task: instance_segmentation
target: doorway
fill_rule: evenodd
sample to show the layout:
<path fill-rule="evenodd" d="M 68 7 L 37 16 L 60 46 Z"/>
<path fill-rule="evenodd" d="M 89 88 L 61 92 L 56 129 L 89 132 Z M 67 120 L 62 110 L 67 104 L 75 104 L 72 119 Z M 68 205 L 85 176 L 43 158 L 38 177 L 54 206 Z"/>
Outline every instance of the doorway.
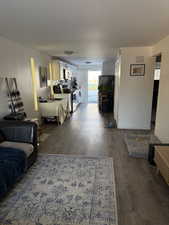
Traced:
<path fill-rule="evenodd" d="M 153 93 L 152 106 L 151 123 L 151 127 L 154 131 L 156 120 L 156 116 L 158 100 L 159 89 L 160 77 L 161 62 L 162 58 L 161 54 L 154 57 L 154 80 Z"/>
<path fill-rule="evenodd" d="M 88 103 L 97 103 L 98 101 L 98 88 L 99 76 L 101 75 L 101 71 L 99 70 L 89 70 L 88 73 Z"/>

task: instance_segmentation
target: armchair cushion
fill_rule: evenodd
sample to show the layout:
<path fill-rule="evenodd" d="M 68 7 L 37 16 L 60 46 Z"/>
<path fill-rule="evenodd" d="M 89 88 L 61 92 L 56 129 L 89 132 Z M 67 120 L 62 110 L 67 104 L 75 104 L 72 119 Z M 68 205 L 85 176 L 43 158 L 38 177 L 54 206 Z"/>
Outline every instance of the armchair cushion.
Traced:
<path fill-rule="evenodd" d="M 31 144 L 25 143 L 13 142 L 5 141 L 1 143 L 0 142 L 0 147 L 6 147 L 12 149 L 18 149 L 24 151 L 27 157 L 29 157 L 32 153 L 34 149 L 33 145 Z"/>
<path fill-rule="evenodd" d="M 31 144 L 28 146 L 32 146 L 28 149 L 30 150 L 24 150 L 27 152 L 27 156 L 29 151 L 29 154 L 33 145 L 33 151 L 29 156 L 27 159 L 27 168 L 28 168 L 36 161 L 38 152 L 37 135 L 37 124 L 33 122 L 25 121 L 0 121 L 0 131 L 4 137 L 6 142 L 12 142 L 12 146 L 14 149 L 14 142 L 20 143 L 24 144 L 22 143 Z M 23 145 L 21 148 L 23 149 Z"/>

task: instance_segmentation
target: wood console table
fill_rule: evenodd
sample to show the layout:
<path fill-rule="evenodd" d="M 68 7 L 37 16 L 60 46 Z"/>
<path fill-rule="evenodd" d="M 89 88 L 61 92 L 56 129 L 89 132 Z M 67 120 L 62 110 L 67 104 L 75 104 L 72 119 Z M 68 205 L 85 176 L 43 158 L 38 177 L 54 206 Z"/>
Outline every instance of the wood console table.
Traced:
<path fill-rule="evenodd" d="M 162 176 L 163 176 L 168 185 L 169 185 L 169 146 L 155 146 L 155 156 L 154 160 L 157 166 L 157 168 L 160 172 Z"/>

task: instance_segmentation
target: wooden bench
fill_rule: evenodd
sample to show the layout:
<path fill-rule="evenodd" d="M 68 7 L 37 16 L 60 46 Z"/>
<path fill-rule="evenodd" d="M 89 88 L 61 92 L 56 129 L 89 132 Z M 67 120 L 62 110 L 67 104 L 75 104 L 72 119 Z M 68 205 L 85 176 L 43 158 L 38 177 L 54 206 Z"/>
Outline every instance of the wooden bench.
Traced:
<path fill-rule="evenodd" d="M 157 166 L 157 171 L 159 171 L 164 178 L 168 185 L 169 185 L 169 146 L 155 146 L 155 156 L 154 160 Z"/>

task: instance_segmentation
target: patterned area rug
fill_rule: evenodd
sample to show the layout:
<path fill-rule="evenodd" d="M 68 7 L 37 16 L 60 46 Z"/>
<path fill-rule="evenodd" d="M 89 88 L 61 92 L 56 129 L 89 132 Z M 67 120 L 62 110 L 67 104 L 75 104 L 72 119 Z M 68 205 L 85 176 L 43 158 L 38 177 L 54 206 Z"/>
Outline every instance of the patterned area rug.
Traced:
<path fill-rule="evenodd" d="M 116 201 L 115 184 L 113 162 L 111 158 L 93 158 L 59 155 L 44 155 L 39 156 L 38 160 L 21 181 L 16 186 L 13 190 L 0 205 L 0 224 L 3 225 L 80 225 L 117 225 L 117 214 Z"/>
<path fill-rule="evenodd" d="M 150 134 L 127 134 L 124 136 L 124 140 L 126 144 L 128 150 L 129 156 L 135 157 L 138 158 L 143 158 L 147 159 L 148 157 L 149 144 L 152 143 L 160 143 L 160 141 L 154 135 Z"/>

